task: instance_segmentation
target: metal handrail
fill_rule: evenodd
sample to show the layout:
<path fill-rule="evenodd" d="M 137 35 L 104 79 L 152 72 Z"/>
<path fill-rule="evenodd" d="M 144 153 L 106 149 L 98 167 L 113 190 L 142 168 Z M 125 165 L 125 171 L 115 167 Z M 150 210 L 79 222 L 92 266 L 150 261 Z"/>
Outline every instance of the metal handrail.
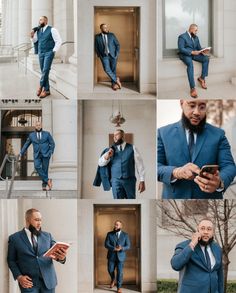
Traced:
<path fill-rule="evenodd" d="M 8 154 L 6 154 L 1 165 L 0 170 L 0 176 L 1 180 L 6 181 L 6 197 L 9 199 L 11 196 L 12 191 L 14 182 L 17 169 L 17 167 L 19 160 L 19 155 L 15 156 L 11 156 Z M 7 176 L 5 179 L 1 176 L 2 174 L 2 172 L 7 162 L 9 162 L 12 164 L 10 184 L 8 187 L 8 184 L 9 180 Z"/>
<path fill-rule="evenodd" d="M 33 48 L 35 47 L 31 45 L 33 44 L 28 43 L 24 43 L 17 46 L 19 46 L 23 45 L 24 44 L 30 45 L 29 46 L 28 48 L 28 46 L 24 49 L 21 49 L 21 51 L 24 51 L 24 55 L 25 63 L 24 61 L 25 65 L 24 64 L 25 68 L 25 74 L 27 74 L 27 60 L 29 52 L 32 48 Z M 63 46 L 69 44 L 73 44 L 76 42 L 72 41 L 66 41 L 62 43 L 61 46 Z M 19 67 L 19 51 L 20 51 L 18 48 L 18 57 L 17 55 L 18 69 Z"/>

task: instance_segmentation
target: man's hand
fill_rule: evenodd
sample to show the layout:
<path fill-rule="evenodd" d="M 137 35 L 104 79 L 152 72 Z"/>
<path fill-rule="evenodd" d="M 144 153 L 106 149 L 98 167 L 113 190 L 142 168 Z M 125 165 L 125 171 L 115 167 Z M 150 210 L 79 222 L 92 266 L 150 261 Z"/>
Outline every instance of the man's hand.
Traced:
<path fill-rule="evenodd" d="M 33 38 L 35 33 L 33 29 L 30 33 L 30 37 Z"/>
<path fill-rule="evenodd" d="M 194 179 L 194 182 L 198 184 L 199 188 L 204 192 L 211 193 L 215 192 L 219 187 L 221 182 L 221 177 L 220 179 L 219 171 L 218 171 L 214 174 L 212 174 L 205 172 L 202 174 L 207 178 L 205 178 L 198 176 Z"/>
<path fill-rule="evenodd" d="M 210 51 L 209 49 L 205 49 L 207 50 L 203 50 L 201 53 L 201 54 L 206 55 L 208 55 Z"/>
<path fill-rule="evenodd" d="M 199 55 L 200 53 L 200 51 L 192 51 L 191 54 L 195 56 Z"/>
<path fill-rule="evenodd" d="M 187 164 L 181 167 L 174 169 L 172 175 L 174 180 L 175 179 L 180 179 L 193 180 L 196 175 L 200 173 L 200 168 L 196 165 L 192 163 L 187 163 Z"/>
<path fill-rule="evenodd" d="M 197 232 L 193 234 L 192 237 L 190 244 L 189 244 L 192 249 L 196 248 L 195 247 L 198 243 L 198 242 L 201 238 L 201 234 L 198 232 Z"/>
<path fill-rule="evenodd" d="M 59 248 L 61 249 L 56 250 L 54 254 L 54 255 L 56 259 L 56 260 L 60 260 L 61 261 L 65 260 L 66 256 L 66 250 L 62 249 L 64 248 Z"/>
<path fill-rule="evenodd" d="M 31 288 L 33 287 L 33 283 L 31 278 L 28 276 L 26 275 L 22 276 L 24 275 L 20 275 L 17 279 L 19 283 L 21 286 L 21 287 L 26 288 Z"/>
<path fill-rule="evenodd" d="M 114 250 L 115 251 L 121 251 L 122 249 L 121 245 L 117 246 Z"/>
<path fill-rule="evenodd" d="M 107 161 L 109 159 L 113 156 L 114 152 L 113 149 L 111 147 L 104 157 Z"/>
<path fill-rule="evenodd" d="M 144 181 L 140 181 L 138 189 L 139 192 L 141 193 L 145 191 L 145 182 Z"/>

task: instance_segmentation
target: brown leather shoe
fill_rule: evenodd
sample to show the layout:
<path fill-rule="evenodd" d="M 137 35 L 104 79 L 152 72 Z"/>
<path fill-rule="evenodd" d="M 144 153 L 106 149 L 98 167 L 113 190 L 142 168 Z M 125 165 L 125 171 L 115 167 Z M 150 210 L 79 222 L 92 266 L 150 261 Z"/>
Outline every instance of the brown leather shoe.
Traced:
<path fill-rule="evenodd" d="M 122 293 L 122 292 L 121 288 L 118 288 L 117 291 L 117 293 Z"/>
<path fill-rule="evenodd" d="M 50 191 L 52 188 L 52 179 L 49 179 L 47 183 Z"/>
<path fill-rule="evenodd" d="M 113 84 L 112 87 L 113 90 L 115 91 L 120 88 L 118 86 L 117 84 Z"/>
<path fill-rule="evenodd" d="M 40 98 L 42 99 L 50 95 L 50 91 L 42 91 L 42 92 L 39 97 Z"/>
<path fill-rule="evenodd" d="M 206 83 L 205 80 L 200 77 L 199 76 L 198 80 L 200 84 L 203 89 L 207 89 Z"/>
<path fill-rule="evenodd" d="M 120 90 L 122 86 L 122 85 L 120 81 L 120 79 L 121 78 L 117 77 L 117 81 L 116 82 L 119 88 Z"/>
<path fill-rule="evenodd" d="M 198 97 L 197 92 L 195 88 L 192 88 L 190 91 L 190 93 L 191 97 L 196 98 Z"/>
<path fill-rule="evenodd" d="M 40 87 L 39 87 L 36 93 L 38 97 L 39 96 L 40 96 L 42 92 L 42 89 L 44 88 Z"/>
<path fill-rule="evenodd" d="M 112 282 L 111 280 L 110 287 L 111 288 L 113 288 L 115 285 L 115 280 L 113 280 Z"/>

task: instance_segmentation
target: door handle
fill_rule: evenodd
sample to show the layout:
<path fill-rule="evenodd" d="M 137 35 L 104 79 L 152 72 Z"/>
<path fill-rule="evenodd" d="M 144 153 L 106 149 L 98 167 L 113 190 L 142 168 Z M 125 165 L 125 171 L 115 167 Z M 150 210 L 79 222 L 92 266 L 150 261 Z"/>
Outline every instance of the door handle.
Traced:
<path fill-rule="evenodd" d="M 134 54 L 136 59 L 140 58 L 139 57 L 139 49 L 140 48 L 136 47 L 134 49 Z"/>

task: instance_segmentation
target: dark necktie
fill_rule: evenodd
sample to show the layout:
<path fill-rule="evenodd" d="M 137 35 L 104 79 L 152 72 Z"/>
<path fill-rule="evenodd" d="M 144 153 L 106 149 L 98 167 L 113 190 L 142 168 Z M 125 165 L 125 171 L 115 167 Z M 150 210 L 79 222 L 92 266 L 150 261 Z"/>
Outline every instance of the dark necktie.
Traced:
<path fill-rule="evenodd" d="M 194 150 L 195 145 L 194 140 L 194 135 L 193 131 L 189 130 L 189 140 L 188 145 L 191 161 L 192 159 L 192 157 Z"/>
<path fill-rule="evenodd" d="M 205 254 L 206 264 L 208 269 L 211 270 L 211 263 L 208 251 L 207 250 L 207 246 L 205 246 L 204 249 Z"/>
<path fill-rule="evenodd" d="M 104 44 L 105 48 L 105 55 L 109 56 L 108 55 L 109 53 L 108 44 L 108 40 L 106 35 L 103 35 Z"/>
<path fill-rule="evenodd" d="M 122 145 L 120 145 L 120 151 L 124 150 L 122 149 Z"/>
<path fill-rule="evenodd" d="M 37 254 L 38 246 L 37 242 L 32 232 L 31 234 L 31 238 L 32 244 L 35 254 Z"/>

